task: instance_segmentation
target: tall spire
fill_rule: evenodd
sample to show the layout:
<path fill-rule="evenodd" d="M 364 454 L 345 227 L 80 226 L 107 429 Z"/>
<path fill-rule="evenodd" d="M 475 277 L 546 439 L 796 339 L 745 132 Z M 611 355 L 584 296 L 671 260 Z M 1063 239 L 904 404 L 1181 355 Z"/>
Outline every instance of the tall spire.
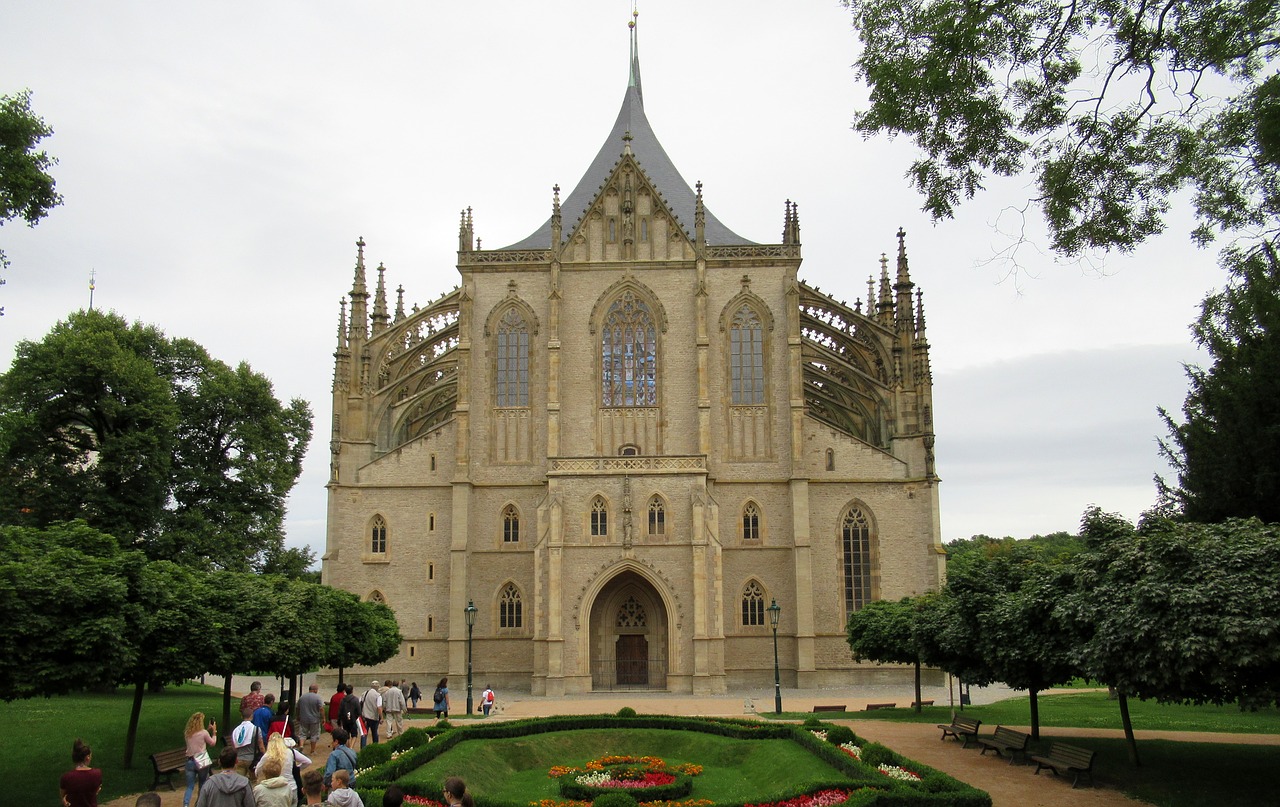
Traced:
<path fill-rule="evenodd" d="M 368 333 L 367 302 L 368 297 L 364 256 L 365 242 L 361 236 L 356 243 L 358 249 L 354 280 L 351 294 L 351 316 L 348 334 L 349 343 L 357 341 L 362 343 L 367 339 Z"/>
<path fill-rule="evenodd" d="M 377 269 L 378 275 L 375 294 L 373 312 L 371 317 L 373 334 L 377 334 L 386 329 L 389 320 L 385 280 L 385 266 L 381 261 Z"/>
<path fill-rule="evenodd" d="M 395 319 L 397 322 L 405 318 L 404 297 L 404 289 L 402 284 L 397 287 L 397 300 L 395 312 Z"/>
<path fill-rule="evenodd" d="M 633 89 L 643 103 L 643 97 L 639 64 L 637 31 L 638 11 L 633 3 L 632 19 L 628 24 L 630 31 L 630 61 L 628 87 Z"/>
<path fill-rule="evenodd" d="M 905 246 L 905 230 L 901 228 L 897 231 L 898 247 L 896 280 L 894 287 L 896 294 L 896 306 L 897 328 L 900 333 L 904 334 L 904 339 L 909 339 L 913 337 L 915 328 L 913 317 L 912 292 L 913 284 L 910 278 L 908 262 Z"/>

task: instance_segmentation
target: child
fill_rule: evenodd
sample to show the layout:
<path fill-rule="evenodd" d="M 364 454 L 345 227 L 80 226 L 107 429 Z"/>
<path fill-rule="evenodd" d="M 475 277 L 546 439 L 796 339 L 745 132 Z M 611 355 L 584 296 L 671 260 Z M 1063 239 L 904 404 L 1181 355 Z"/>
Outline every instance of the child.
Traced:
<path fill-rule="evenodd" d="M 332 789 L 327 800 L 328 804 L 338 807 L 365 807 L 358 793 L 349 787 L 349 772 L 344 769 L 338 769 L 332 773 Z"/>

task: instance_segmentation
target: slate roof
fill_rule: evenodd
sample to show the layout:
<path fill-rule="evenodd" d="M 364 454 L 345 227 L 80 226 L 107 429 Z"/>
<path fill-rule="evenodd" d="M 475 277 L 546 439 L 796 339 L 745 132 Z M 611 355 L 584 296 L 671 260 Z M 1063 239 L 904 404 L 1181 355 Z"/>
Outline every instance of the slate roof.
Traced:
<path fill-rule="evenodd" d="M 626 92 L 617 118 L 607 138 L 578 184 L 562 203 L 563 239 L 567 241 L 612 173 L 623 152 L 625 134 L 630 131 L 632 152 L 636 161 L 658 191 L 688 237 L 693 238 L 696 194 L 674 165 L 654 133 L 644 112 L 635 25 L 631 29 L 630 73 Z M 755 243 L 731 231 L 707 209 L 705 215 L 705 234 L 708 245 L 734 245 Z M 551 221 L 549 217 L 536 231 L 520 241 L 501 249 L 545 249 L 551 245 Z"/>

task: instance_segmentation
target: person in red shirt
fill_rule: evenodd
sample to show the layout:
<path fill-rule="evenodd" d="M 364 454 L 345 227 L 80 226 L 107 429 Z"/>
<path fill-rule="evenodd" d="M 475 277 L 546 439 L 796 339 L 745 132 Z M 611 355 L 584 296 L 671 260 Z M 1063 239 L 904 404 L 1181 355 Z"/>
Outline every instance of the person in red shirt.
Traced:
<path fill-rule="evenodd" d="M 328 721 L 330 725 L 326 727 L 326 731 L 332 731 L 333 726 L 337 725 L 339 716 L 341 703 L 345 696 L 345 687 L 343 683 L 339 682 L 336 687 L 335 693 L 331 698 L 329 702 L 328 715 Z"/>
<path fill-rule="evenodd" d="M 264 705 L 265 695 L 261 692 L 262 686 L 261 681 L 254 681 L 251 685 L 249 693 L 242 697 L 240 704 L 240 712 L 243 713 L 246 708 L 256 711 L 259 708 Z"/>
<path fill-rule="evenodd" d="M 98 807 L 97 796 L 102 786 L 102 770 L 91 768 L 91 749 L 78 738 L 73 743 L 72 759 L 76 768 L 63 774 L 60 780 L 60 791 L 62 802 L 65 807 Z"/>

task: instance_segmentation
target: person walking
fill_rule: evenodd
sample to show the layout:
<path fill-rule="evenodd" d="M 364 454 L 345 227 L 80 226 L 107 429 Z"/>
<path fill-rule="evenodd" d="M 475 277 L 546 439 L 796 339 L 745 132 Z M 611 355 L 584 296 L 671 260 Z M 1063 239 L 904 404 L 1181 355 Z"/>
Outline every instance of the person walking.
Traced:
<path fill-rule="evenodd" d="M 203 786 L 211 773 L 212 763 L 208 749 L 216 744 L 216 721 L 210 720 L 206 729 L 204 713 L 196 712 L 189 717 L 184 729 L 186 762 L 184 766 L 186 785 L 183 801 L 183 807 L 189 807 L 194 790 L 197 785 Z"/>
<path fill-rule="evenodd" d="M 487 686 L 481 694 L 480 703 L 484 716 L 488 718 L 495 702 L 495 694 L 491 687 Z"/>
<path fill-rule="evenodd" d="M 314 754 L 319 737 L 324 715 L 325 703 L 318 693 L 318 685 L 312 682 L 308 692 L 302 695 L 296 706 L 296 715 L 298 728 L 297 732 L 299 742 L 307 744 L 307 753 Z"/>
<path fill-rule="evenodd" d="M 354 772 L 356 768 L 356 754 L 346 745 L 348 738 L 347 732 L 340 728 L 335 728 L 333 735 L 333 746 L 325 767 L 323 780 L 326 787 L 331 787 L 333 774 L 339 769 L 352 772 L 354 781 Z"/>
<path fill-rule="evenodd" d="M 360 746 L 363 750 L 369 740 L 376 744 L 379 740 L 378 731 L 379 725 L 382 719 L 383 705 L 383 698 L 380 689 L 382 683 L 375 679 L 370 687 L 363 696 L 361 700 L 361 716 L 365 722 L 366 734 L 361 735 Z"/>
<path fill-rule="evenodd" d="M 433 708 L 437 720 L 448 717 L 449 705 L 447 682 L 447 677 L 443 677 L 439 682 L 433 694 Z"/>
<path fill-rule="evenodd" d="M 421 690 L 415 681 L 411 683 L 409 695 L 409 701 L 413 709 L 417 709 L 422 696 Z"/>
<path fill-rule="evenodd" d="M 406 707 L 406 703 L 404 695 L 400 688 L 395 685 L 394 681 L 389 679 L 386 683 L 386 688 L 383 693 L 383 708 L 385 731 L 385 738 L 389 740 L 403 732 L 403 713 Z"/>
<path fill-rule="evenodd" d="M 248 779 L 237 771 L 238 759 L 236 748 L 232 745 L 225 745 L 219 757 L 220 772 L 210 777 L 200 790 L 195 807 L 256 807 L 251 784 Z"/>
<path fill-rule="evenodd" d="M 77 738 L 73 743 L 72 760 L 75 767 L 61 776 L 59 784 L 62 803 L 65 807 L 98 807 L 97 796 L 102 787 L 102 770 L 91 768 L 92 752 L 90 747 Z"/>

